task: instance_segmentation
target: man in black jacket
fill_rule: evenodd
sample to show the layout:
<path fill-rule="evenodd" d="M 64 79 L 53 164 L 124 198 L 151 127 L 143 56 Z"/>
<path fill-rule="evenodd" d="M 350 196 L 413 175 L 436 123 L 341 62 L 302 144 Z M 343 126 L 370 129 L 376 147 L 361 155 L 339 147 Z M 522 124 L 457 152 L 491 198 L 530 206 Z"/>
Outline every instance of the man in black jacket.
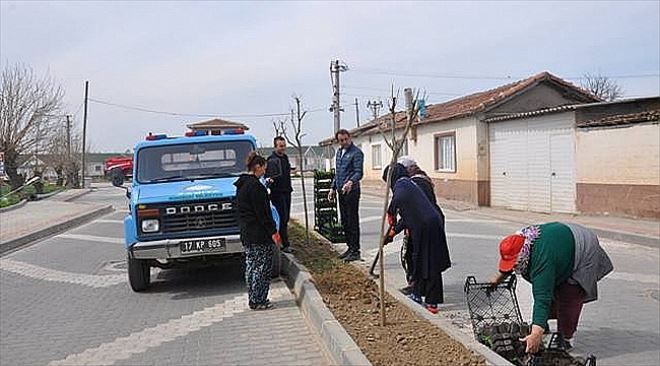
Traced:
<path fill-rule="evenodd" d="M 278 212 L 280 219 L 280 233 L 282 241 L 282 251 L 291 253 L 292 249 L 289 242 L 287 225 L 290 217 L 292 187 L 290 174 L 291 168 L 288 156 L 286 154 L 286 141 L 282 136 L 276 136 L 273 141 L 274 150 L 267 160 L 266 178 L 269 183 L 270 195 L 271 202 Z"/>

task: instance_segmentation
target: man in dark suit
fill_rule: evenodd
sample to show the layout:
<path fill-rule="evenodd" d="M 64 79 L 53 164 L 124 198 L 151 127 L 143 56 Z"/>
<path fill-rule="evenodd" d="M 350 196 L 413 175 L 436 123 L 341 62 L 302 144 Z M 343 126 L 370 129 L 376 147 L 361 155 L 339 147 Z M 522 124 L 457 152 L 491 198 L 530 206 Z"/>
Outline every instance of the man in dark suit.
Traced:
<path fill-rule="evenodd" d="M 280 220 L 280 234 L 282 242 L 281 250 L 287 253 L 292 253 L 289 240 L 287 227 L 290 215 L 292 188 L 290 173 L 291 167 L 288 156 L 286 154 L 286 140 L 282 136 L 278 136 L 273 139 L 274 150 L 267 160 L 266 177 L 270 191 L 270 198 L 273 205 L 277 210 Z"/>

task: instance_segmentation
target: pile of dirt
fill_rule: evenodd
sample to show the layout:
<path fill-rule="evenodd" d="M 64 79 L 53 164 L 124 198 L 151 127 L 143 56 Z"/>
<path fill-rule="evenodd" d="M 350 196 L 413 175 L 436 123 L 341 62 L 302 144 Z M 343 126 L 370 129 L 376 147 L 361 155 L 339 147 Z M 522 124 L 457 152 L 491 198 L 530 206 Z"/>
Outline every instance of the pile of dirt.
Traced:
<path fill-rule="evenodd" d="M 295 257 L 311 271 L 314 282 L 329 309 L 352 337 L 369 360 L 375 365 L 463 365 L 468 366 L 486 365 L 483 357 L 474 354 L 458 342 L 452 339 L 444 332 L 387 294 L 385 302 L 387 313 L 387 323 L 385 327 L 380 326 L 380 306 L 378 296 L 378 288 L 375 282 L 359 269 L 337 259 L 337 254 L 326 244 L 310 235 L 310 245 L 304 245 L 304 230 L 298 225 L 291 224 L 290 229 L 290 239 L 295 250 Z"/>

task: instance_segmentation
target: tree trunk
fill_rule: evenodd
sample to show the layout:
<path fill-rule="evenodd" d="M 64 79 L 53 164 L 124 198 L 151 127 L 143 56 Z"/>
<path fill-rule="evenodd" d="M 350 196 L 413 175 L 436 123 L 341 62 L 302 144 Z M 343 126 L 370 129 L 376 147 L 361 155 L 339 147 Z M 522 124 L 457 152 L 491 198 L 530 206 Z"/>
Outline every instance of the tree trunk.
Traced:
<path fill-rule="evenodd" d="M 25 180 L 23 176 L 19 175 L 17 171 L 18 167 L 18 163 L 17 161 L 18 155 L 14 149 L 9 149 L 5 151 L 5 171 L 10 180 L 10 185 L 12 190 L 17 189 L 22 186 Z"/>
<path fill-rule="evenodd" d="M 309 245 L 309 227 L 308 208 L 306 194 L 306 190 L 304 178 L 304 160 L 302 148 L 298 148 L 299 157 L 300 165 L 301 183 L 303 196 L 304 211 L 305 217 L 305 225 L 306 245 Z"/>

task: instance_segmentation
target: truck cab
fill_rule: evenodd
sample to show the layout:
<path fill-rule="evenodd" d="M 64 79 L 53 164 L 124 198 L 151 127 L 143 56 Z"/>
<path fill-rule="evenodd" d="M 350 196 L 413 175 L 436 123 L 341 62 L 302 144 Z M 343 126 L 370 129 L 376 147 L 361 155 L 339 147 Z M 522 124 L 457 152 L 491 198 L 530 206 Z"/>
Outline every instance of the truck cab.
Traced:
<path fill-rule="evenodd" d="M 127 254 L 129 284 L 135 292 L 146 290 L 150 283 L 150 267 L 169 268 L 180 265 L 209 263 L 226 256 L 242 255 L 244 251 L 240 238 L 237 216 L 234 206 L 236 188 L 233 184 L 241 173 L 245 172 L 245 157 L 257 147 L 254 136 L 244 134 L 241 129 L 218 135 L 189 132 L 183 137 L 172 137 L 150 134 L 146 140 L 135 145 L 133 161 L 133 181 L 126 191 L 129 202 L 129 212 L 124 220 L 125 247 Z M 279 275 L 279 249 L 273 259 L 273 276 Z M 279 217 L 271 205 L 274 220 L 279 227 Z M 117 186 L 122 182 L 112 181 Z"/>

